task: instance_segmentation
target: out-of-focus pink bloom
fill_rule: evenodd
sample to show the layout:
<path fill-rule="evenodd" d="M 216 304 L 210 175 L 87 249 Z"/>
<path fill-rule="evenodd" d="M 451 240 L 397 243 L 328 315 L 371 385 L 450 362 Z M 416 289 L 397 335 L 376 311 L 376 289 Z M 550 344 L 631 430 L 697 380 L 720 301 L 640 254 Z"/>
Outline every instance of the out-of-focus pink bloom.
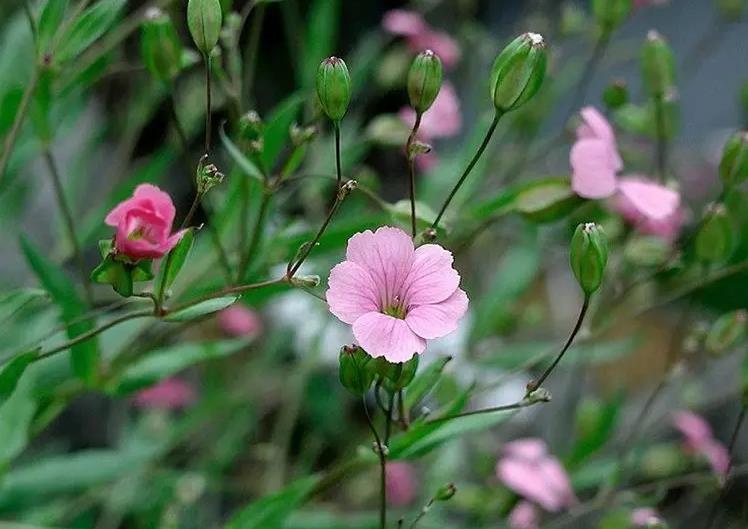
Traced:
<path fill-rule="evenodd" d="M 577 501 L 572 489 L 568 476 L 562 465 L 557 459 L 548 453 L 546 444 L 540 439 L 529 438 L 514 441 L 504 446 L 504 454 L 497 464 L 497 476 L 508 487 L 526 499 L 536 503 L 548 511 L 555 512 L 572 505 Z"/>
<path fill-rule="evenodd" d="M 539 529 L 538 516 L 537 510 L 533 504 L 527 501 L 520 501 L 512 510 L 509 515 L 508 522 L 510 528 L 515 529 Z"/>
<path fill-rule="evenodd" d="M 661 519 L 655 510 L 651 508 L 639 508 L 632 511 L 630 518 L 630 522 L 634 527 L 647 528 L 654 524 L 661 522 Z"/>
<path fill-rule="evenodd" d="M 394 35 L 401 36 L 405 38 L 411 50 L 417 53 L 430 48 L 441 60 L 445 67 L 450 68 L 460 59 L 460 48 L 456 41 L 446 33 L 432 29 L 419 13 L 401 9 L 393 9 L 384 14 L 381 26 L 388 32 Z"/>
<path fill-rule="evenodd" d="M 671 241 L 677 237 L 684 219 L 684 214 L 680 206 L 680 196 L 677 192 L 662 185 L 635 175 L 621 178 L 618 185 L 619 191 L 613 201 L 613 206 L 625 219 L 636 227 L 641 232 Z"/>
<path fill-rule="evenodd" d="M 581 197 L 592 199 L 608 198 L 615 193 L 617 186 L 617 175 L 623 167 L 623 163 L 619 155 L 613 130 L 606 118 L 593 107 L 585 107 L 580 112 L 583 122 L 577 129 L 577 139 L 570 152 L 570 162 L 572 169 L 572 189 Z"/>
<path fill-rule="evenodd" d="M 680 411 L 673 414 L 673 423 L 683 436 L 686 449 L 690 452 L 699 454 L 707 460 L 714 472 L 723 483 L 726 478 L 730 465 L 729 452 L 725 446 L 714 438 L 711 428 L 707 422 L 700 416 L 690 411 Z"/>
<path fill-rule="evenodd" d="M 231 336 L 254 336 L 259 334 L 262 330 L 262 322 L 257 312 L 243 305 L 237 303 L 219 312 L 217 316 L 218 324 L 222 331 Z"/>
<path fill-rule="evenodd" d="M 147 184 L 141 184 L 135 190 L 133 196 L 117 205 L 105 218 L 106 224 L 115 227 L 116 231 L 114 243 L 117 252 L 125 255 L 134 260 L 160 258 L 174 247 L 184 234 L 185 230 L 170 235 L 175 215 L 175 208 L 169 195 L 153 185 Z"/>
<path fill-rule="evenodd" d="M 137 393 L 133 399 L 134 405 L 141 408 L 160 409 L 178 409 L 183 408 L 193 403 L 196 399 L 196 395 L 192 386 L 183 380 L 176 378 L 169 378 L 158 383 Z"/>
<path fill-rule="evenodd" d="M 418 491 L 418 481 L 415 470 L 412 465 L 404 462 L 388 462 L 385 467 L 386 481 L 387 500 L 389 504 L 395 507 L 401 507 L 409 505 L 416 499 Z"/>
<path fill-rule="evenodd" d="M 411 238 L 401 228 L 381 227 L 374 232 L 367 230 L 350 238 L 347 245 L 346 260 L 331 269 L 326 297 L 331 312 L 342 321 L 351 325 L 356 342 L 372 357 L 382 357 L 391 362 L 404 362 L 425 350 L 427 340 L 443 337 L 454 331 L 468 308 L 468 296 L 459 288 L 460 276 L 452 266 L 453 255 L 437 244 L 424 244 L 416 249 Z"/>

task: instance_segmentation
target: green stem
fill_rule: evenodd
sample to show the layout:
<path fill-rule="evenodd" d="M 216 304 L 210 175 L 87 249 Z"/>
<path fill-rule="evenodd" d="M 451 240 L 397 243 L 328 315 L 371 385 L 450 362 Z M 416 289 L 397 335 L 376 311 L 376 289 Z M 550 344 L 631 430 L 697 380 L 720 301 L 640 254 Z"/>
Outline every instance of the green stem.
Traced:
<path fill-rule="evenodd" d="M 664 183 L 666 178 L 667 164 L 667 136 L 665 128 L 665 119 L 664 96 L 661 95 L 654 98 L 654 103 L 656 127 L 656 141 L 657 139 L 655 158 L 656 167 L 658 178 L 660 183 Z"/>
<path fill-rule="evenodd" d="M 265 4 L 260 4 L 256 9 L 250 30 L 249 41 L 244 61 L 245 69 L 243 90 L 247 100 L 251 100 L 257 63 L 258 54 L 263 21 L 265 13 Z M 254 6 L 254 2 L 248 5 Z"/>
<path fill-rule="evenodd" d="M 408 161 L 409 177 L 409 194 L 411 209 L 411 226 L 412 236 L 415 240 L 417 234 L 416 215 L 415 192 L 415 156 L 411 151 L 412 145 L 417 135 L 422 119 L 422 112 L 416 112 L 416 117 L 413 127 L 406 143 L 406 156 Z"/>
<path fill-rule="evenodd" d="M 206 53 L 203 57 L 205 68 L 206 102 L 205 131 L 205 152 L 207 155 L 210 151 L 211 145 L 212 112 L 212 83 L 211 60 L 210 55 Z"/>
<path fill-rule="evenodd" d="M 39 79 L 39 68 L 38 66 L 33 69 L 31 78 L 26 87 L 12 125 L 10 130 L 5 140 L 3 153 L 0 159 L 0 185 L 5 175 L 8 164 L 23 123 L 28 112 L 30 104 L 37 87 Z"/>
<path fill-rule="evenodd" d="M 536 404 L 548 402 L 550 399 L 549 395 L 528 396 L 521 400 L 511 404 L 476 410 L 455 414 L 448 415 L 425 421 L 428 424 L 436 424 L 460 418 L 478 415 L 495 413 L 508 411 L 512 411 L 530 407 Z"/>
<path fill-rule="evenodd" d="M 339 121 L 334 122 L 335 146 L 336 173 L 337 181 L 337 188 L 339 189 L 342 184 L 341 152 L 341 140 L 340 125 Z"/>
<path fill-rule="evenodd" d="M 268 215 L 268 211 L 272 195 L 267 189 L 264 189 L 256 221 L 249 244 L 245 249 L 240 261 L 239 268 L 237 272 L 237 277 L 242 278 L 246 278 L 249 270 L 250 265 L 259 247 Z"/>
<path fill-rule="evenodd" d="M 379 529 L 386 529 L 387 519 L 387 505 L 386 482 L 386 458 L 385 447 L 374 425 L 366 404 L 365 397 L 362 397 L 362 402 L 367 422 L 375 440 L 376 449 L 379 460 L 380 472 L 380 491 L 379 514 Z"/>

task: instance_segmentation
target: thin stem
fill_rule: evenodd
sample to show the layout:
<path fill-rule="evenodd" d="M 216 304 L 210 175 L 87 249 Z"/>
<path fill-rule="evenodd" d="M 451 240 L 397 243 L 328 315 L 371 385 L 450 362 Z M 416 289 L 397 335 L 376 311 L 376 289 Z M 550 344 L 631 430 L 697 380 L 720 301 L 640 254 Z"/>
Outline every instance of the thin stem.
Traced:
<path fill-rule="evenodd" d="M 336 172 L 337 184 L 338 190 L 342 184 L 341 154 L 341 140 L 340 125 L 339 121 L 334 122 L 335 146 Z"/>
<path fill-rule="evenodd" d="M 248 46 L 244 61 L 245 68 L 244 83 L 244 92 L 248 100 L 251 100 L 255 75 L 256 70 L 260 39 L 265 11 L 265 5 L 262 4 L 257 7 L 251 26 Z"/>
<path fill-rule="evenodd" d="M 210 151 L 211 145 L 212 109 L 212 83 L 211 58 L 209 54 L 205 52 L 204 56 L 206 93 L 206 105 L 205 128 L 205 152 L 207 155 Z"/>
<path fill-rule="evenodd" d="M 665 120 L 664 97 L 660 95 L 654 98 L 655 117 L 656 125 L 656 164 L 657 174 L 660 182 L 664 183 L 666 178 L 667 162 L 667 137 L 665 127 Z"/>
<path fill-rule="evenodd" d="M 412 144 L 416 137 L 422 120 L 422 112 L 416 112 L 416 117 L 413 127 L 406 143 L 406 156 L 408 161 L 409 175 L 409 194 L 411 209 L 411 222 L 412 236 L 415 240 L 417 234 L 416 217 L 415 190 L 415 154 L 411 153 Z"/>
<path fill-rule="evenodd" d="M 384 439 L 385 445 L 388 445 L 390 440 L 392 425 L 392 418 L 393 414 L 394 406 L 395 393 L 390 393 L 389 398 L 386 415 L 385 430 L 385 434 Z"/>
<path fill-rule="evenodd" d="M 237 273 L 237 277 L 242 278 L 246 277 L 250 265 L 253 257 L 256 253 L 259 246 L 267 219 L 268 210 L 272 196 L 270 192 L 264 190 L 252 235 L 249 244 L 245 249 L 240 261 Z"/>
<path fill-rule="evenodd" d="M 431 498 L 408 527 L 408 529 L 414 529 L 421 520 L 423 519 L 433 506 L 435 502 L 435 498 Z"/>
<path fill-rule="evenodd" d="M 50 175 L 57 203 L 63 218 L 68 237 L 72 247 L 73 253 L 81 283 L 83 284 L 86 300 L 89 306 L 93 306 L 93 292 L 86 268 L 82 253 L 76 233 L 74 217 L 71 210 L 65 195 L 59 171 L 53 155 L 50 148 L 47 147 L 44 152 L 44 159 Z"/>
<path fill-rule="evenodd" d="M 608 32 L 602 32 L 596 42 L 593 51 L 585 66 L 581 76 L 575 87 L 567 115 L 564 121 L 564 126 L 568 119 L 584 102 L 588 89 L 589 84 L 607 48 L 610 41 Z"/>
<path fill-rule="evenodd" d="M 386 482 L 386 458 L 385 449 L 380 437 L 374 425 L 366 404 L 365 397 L 362 397 L 362 403 L 368 425 L 374 437 L 375 441 L 377 454 L 379 458 L 380 470 L 380 482 L 379 529 L 386 529 L 387 517 L 387 505 Z"/>
<path fill-rule="evenodd" d="M 205 194 L 197 192 L 195 196 L 188 212 L 185 216 L 180 226 L 180 230 L 183 229 L 189 225 L 197 210 L 204 195 Z"/>
<path fill-rule="evenodd" d="M 476 410 L 455 414 L 448 415 L 429 420 L 426 421 L 426 424 L 436 424 L 460 418 L 478 415 L 517 410 L 533 406 L 534 405 L 540 403 L 548 402 L 551 398 L 547 395 L 541 395 L 537 397 L 530 396 L 511 404 Z"/>
<path fill-rule="evenodd" d="M 12 126 L 5 140 L 4 149 L 0 161 L 0 185 L 5 175 L 8 164 L 23 123 L 28 112 L 30 104 L 37 87 L 39 79 L 39 67 L 37 66 L 33 70 L 31 79 L 27 85 L 18 109 L 15 116 Z"/>
<path fill-rule="evenodd" d="M 563 357 L 570 347 L 581 328 L 590 303 L 590 297 L 585 295 L 577 320 L 573 329 L 563 347 L 553 362 L 538 379 L 530 382 L 527 386 L 527 395 L 528 395 L 540 388 L 544 382 L 560 362 Z"/>
<path fill-rule="evenodd" d="M 487 131 L 483 140 L 475 154 L 464 171 L 456 184 L 451 191 L 438 213 L 436 218 L 431 226 L 431 230 L 437 230 L 439 223 L 447 208 L 462 185 L 482 155 L 489 143 L 495 131 L 502 116 L 498 110 L 493 120 Z"/>
<path fill-rule="evenodd" d="M 171 102 L 170 107 L 170 112 L 173 124 L 182 150 L 185 156 L 187 156 L 189 149 L 189 140 L 179 118 L 177 110 L 177 103 L 174 83 L 172 83 L 170 89 L 171 94 L 170 98 Z"/>

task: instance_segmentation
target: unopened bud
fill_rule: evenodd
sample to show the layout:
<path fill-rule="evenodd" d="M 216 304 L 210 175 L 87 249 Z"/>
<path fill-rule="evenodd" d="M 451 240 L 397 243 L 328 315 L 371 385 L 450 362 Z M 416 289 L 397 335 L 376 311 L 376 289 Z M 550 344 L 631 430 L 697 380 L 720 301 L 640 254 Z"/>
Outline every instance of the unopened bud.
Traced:
<path fill-rule="evenodd" d="M 166 82 L 173 80 L 178 74 L 181 68 L 182 48 L 178 34 L 169 16 L 159 9 L 154 7 L 147 10 L 142 27 L 141 40 L 141 55 L 146 68 L 156 79 Z"/>
<path fill-rule="evenodd" d="M 408 150 L 408 154 L 409 158 L 415 157 L 415 156 L 431 152 L 433 148 L 430 144 L 416 140 L 410 143 Z"/>
<path fill-rule="evenodd" d="M 358 395 L 363 395 L 371 386 L 374 380 L 375 375 L 375 371 L 367 367 L 372 359 L 360 348 L 356 346 L 344 346 L 339 353 L 339 378 L 342 385 L 353 394 Z"/>
<path fill-rule="evenodd" d="M 606 38 L 615 29 L 627 19 L 632 10 L 633 4 L 632 0 L 593 0 L 592 5 L 592 10 L 602 33 Z"/>
<path fill-rule="evenodd" d="M 206 163 L 208 159 L 208 155 L 204 155 L 200 160 L 196 172 L 196 181 L 198 194 L 203 195 L 222 182 L 224 176 L 213 163 Z"/>
<path fill-rule="evenodd" d="M 611 110 L 615 110 L 625 105 L 629 99 L 629 95 L 628 88 L 625 81 L 617 80 L 606 87 L 603 93 L 603 101 L 607 108 Z"/>
<path fill-rule="evenodd" d="M 378 375 L 383 379 L 385 388 L 391 392 L 396 392 L 408 386 L 414 379 L 419 363 L 419 355 L 415 354 L 411 359 L 406 362 L 400 363 L 393 363 L 388 361 L 383 357 L 378 357 L 375 363 L 375 367 Z"/>
<path fill-rule="evenodd" d="M 748 132 L 744 131 L 739 131 L 731 136 L 725 145 L 719 167 L 719 174 L 724 186 L 728 188 L 739 185 L 748 179 Z"/>
<path fill-rule="evenodd" d="M 214 49 L 218 42 L 220 35 L 222 23 L 222 10 L 219 0 L 189 0 L 187 8 L 187 19 L 189 31 L 198 50 L 206 56 Z"/>
<path fill-rule="evenodd" d="M 409 70 L 407 80 L 407 86 L 410 104 L 419 114 L 425 112 L 431 107 L 439 92 L 441 87 L 443 76 L 443 70 L 441 61 L 437 55 L 431 50 L 427 50 L 419 53 L 413 61 Z"/>
<path fill-rule="evenodd" d="M 536 33 L 524 33 L 512 41 L 497 57 L 492 67 L 490 79 L 490 90 L 492 99 L 497 112 L 504 113 L 520 107 L 536 94 L 542 84 L 545 74 L 547 62 L 547 51 L 543 37 Z"/>
<path fill-rule="evenodd" d="M 294 276 L 292 279 L 294 285 L 303 287 L 308 288 L 315 288 L 321 283 L 321 278 L 317 275 L 306 275 L 302 276 Z"/>
<path fill-rule="evenodd" d="M 440 488 L 435 494 L 434 497 L 434 501 L 441 502 L 450 500 L 457 492 L 457 488 L 452 482 Z"/>
<path fill-rule="evenodd" d="M 570 262 L 572 270 L 580 286 L 587 297 L 591 295 L 599 289 L 603 279 L 608 257 L 608 250 L 606 237 L 601 227 L 594 223 L 586 223 L 578 226 L 572 238 L 570 250 Z"/>
<path fill-rule="evenodd" d="M 722 204 L 717 204 L 710 207 L 706 213 L 706 217 L 704 222 L 696 235 L 695 244 L 695 250 L 696 256 L 702 263 L 712 264 L 724 261 L 731 255 L 734 247 L 734 232 L 726 209 Z"/>
<path fill-rule="evenodd" d="M 656 31 L 650 30 L 647 35 L 645 42 L 642 49 L 641 61 L 642 75 L 646 88 L 650 96 L 657 98 L 662 98 L 675 84 L 675 69 L 673 55 L 670 47 L 666 40 Z"/>
<path fill-rule="evenodd" d="M 741 309 L 724 314 L 717 319 L 710 328 L 706 337 L 705 344 L 706 351 L 711 354 L 718 355 L 731 349 L 746 337 L 746 332 L 748 329 L 748 312 Z"/>
<path fill-rule="evenodd" d="M 316 81 L 316 87 L 319 100 L 323 111 L 332 121 L 339 122 L 347 112 L 351 96 L 351 79 L 346 64 L 342 59 L 335 57 L 330 57 L 322 61 L 318 69 Z"/>

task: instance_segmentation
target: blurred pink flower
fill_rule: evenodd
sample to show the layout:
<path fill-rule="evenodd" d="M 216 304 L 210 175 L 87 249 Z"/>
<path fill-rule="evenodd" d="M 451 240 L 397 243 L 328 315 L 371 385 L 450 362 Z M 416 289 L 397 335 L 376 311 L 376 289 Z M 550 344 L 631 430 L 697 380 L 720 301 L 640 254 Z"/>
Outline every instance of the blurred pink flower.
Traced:
<path fill-rule="evenodd" d="M 576 130 L 577 139 L 570 152 L 570 162 L 572 169 L 572 189 L 581 197 L 592 199 L 608 198 L 615 193 L 617 186 L 617 175 L 623 167 L 623 163 L 619 154 L 613 129 L 605 117 L 593 107 L 585 107 L 580 112 L 583 122 Z"/>
<path fill-rule="evenodd" d="M 153 185 L 147 184 L 141 184 L 135 190 L 133 196 L 117 205 L 105 218 L 105 223 L 116 228 L 114 244 L 117 252 L 125 255 L 134 260 L 159 258 L 171 250 L 179 241 L 186 230 L 170 235 L 175 215 L 175 208 L 169 195 Z"/>
<path fill-rule="evenodd" d="M 169 378 L 158 383 L 137 393 L 133 399 L 134 405 L 141 408 L 160 409 L 178 409 L 183 408 L 193 403 L 196 399 L 196 395 L 193 388 L 189 383 L 177 378 Z"/>
<path fill-rule="evenodd" d="M 677 192 L 657 183 L 636 175 L 621 178 L 618 185 L 619 191 L 613 201 L 613 206 L 624 218 L 643 233 L 659 237 L 672 242 L 677 236 L 684 220 L 684 214 L 680 206 L 680 196 Z"/>
<path fill-rule="evenodd" d="M 442 61 L 446 68 L 452 67 L 459 59 L 461 51 L 458 44 L 452 37 L 445 33 L 432 29 L 419 13 L 412 11 L 400 9 L 394 9 L 385 13 L 382 22 L 383 29 L 391 34 L 404 37 L 413 52 L 417 53 L 430 48 Z"/>
<path fill-rule="evenodd" d="M 560 462 L 554 457 L 548 453 L 546 444 L 540 439 L 528 438 L 514 441 L 505 445 L 503 457 L 499 461 L 496 468 L 497 475 L 504 484 L 518 494 L 527 499 L 538 504 L 548 511 L 555 512 L 573 505 L 577 501 L 573 491 L 567 474 Z"/>
<path fill-rule="evenodd" d="M 685 448 L 690 452 L 700 455 L 706 459 L 714 472 L 723 483 L 726 478 L 730 465 L 729 452 L 725 446 L 713 437 L 711 427 L 701 416 L 689 411 L 680 411 L 673 414 L 673 423 L 683 436 Z"/>
<path fill-rule="evenodd" d="M 372 357 L 382 357 L 391 362 L 404 362 L 425 350 L 427 340 L 442 337 L 454 331 L 467 309 L 468 299 L 464 291 L 459 288 L 460 276 L 452 266 L 453 255 L 437 244 L 424 244 L 416 249 L 411 238 L 401 228 L 381 227 L 374 232 L 367 230 L 351 237 L 347 243 L 346 260 L 331 269 L 326 297 L 331 312 L 343 322 L 352 325 L 353 335 L 360 346 Z"/>
<path fill-rule="evenodd" d="M 217 316 L 218 324 L 222 331 L 228 335 L 237 337 L 246 336 L 253 336 L 257 335 L 261 332 L 263 327 L 262 322 L 257 312 L 241 304 L 237 303 L 219 312 Z"/>
<path fill-rule="evenodd" d="M 639 508 L 632 511 L 630 518 L 630 523 L 635 527 L 646 528 L 655 523 L 659 523 L 661 520 L 659 516 L 655 510 L 651 508 Z"/>
<path fill-rule="evenodd" d="M 418 490 L 418 481 L 414 467 L 411 464 L 403 462 L 388 462 L 385 467 L 386 477 L 387 500 L 389 504 L 395 507 L 401 507 L 409 505 L 416 499 Z"/>
<path fill-rule="evenodd" d="M 512 510 L 509 515 L 508 522 L 510 529 L 539 529 L 538 516 L 537 510 L 533 504 L 527 501 L 520 501 Z"/>

